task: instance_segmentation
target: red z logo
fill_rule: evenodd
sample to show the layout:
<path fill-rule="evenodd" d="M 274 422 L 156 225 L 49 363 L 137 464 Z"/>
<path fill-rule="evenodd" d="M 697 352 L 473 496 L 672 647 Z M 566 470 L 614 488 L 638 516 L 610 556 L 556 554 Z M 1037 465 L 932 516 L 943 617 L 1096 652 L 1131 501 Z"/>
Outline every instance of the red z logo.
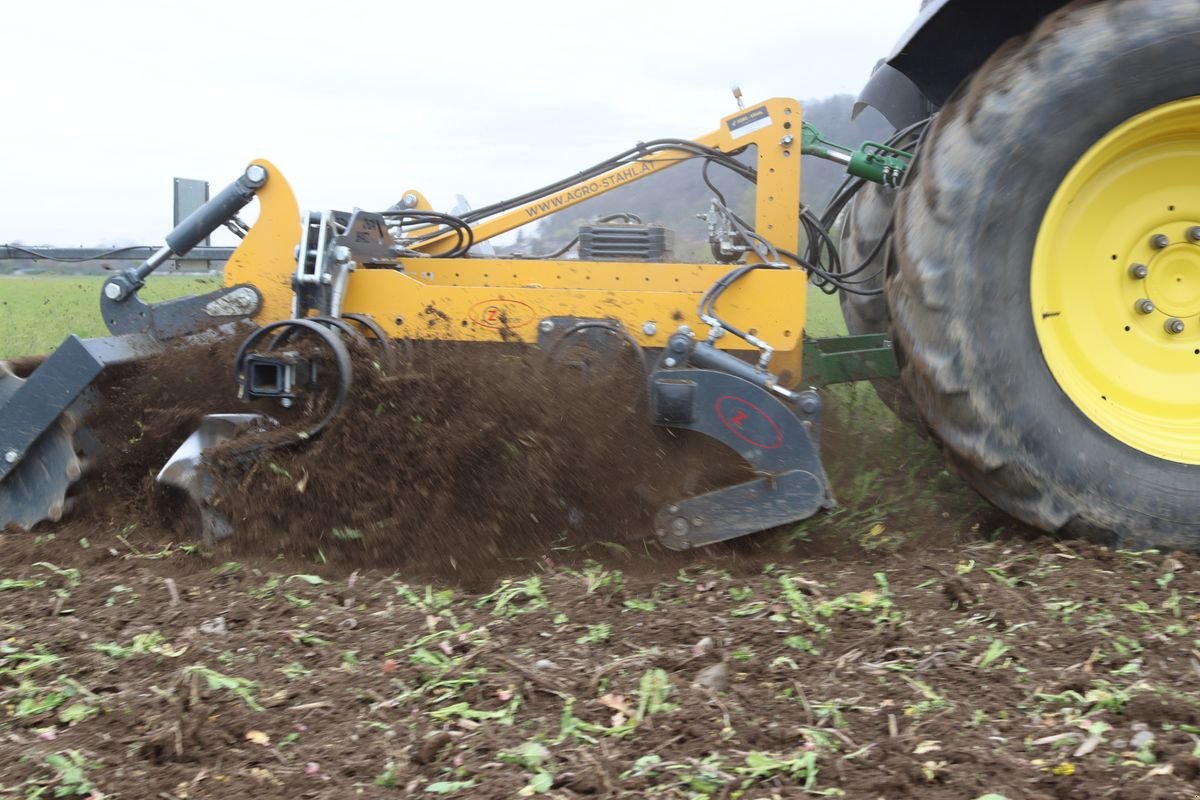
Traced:
<path fill-rule="evenodd" d="M 737 396 L 725 395 L 716 399 L 715 411 L 721 423 L 740 440 L 752 446 L 765 450 L 780 448 L 784 442 L 784 433 L 778 424 L 767 412 L 745 399 Z"/>
<path fill-rule="evenodd" d="M 480 302 L 471 307 L 469 314 L 471 321 L 483 327 L 494 329 L 515 329 L 528 325 L 536 319 L 536 313 L 532 307 L 520 301 L 501 298 L 495 298 Z"/>

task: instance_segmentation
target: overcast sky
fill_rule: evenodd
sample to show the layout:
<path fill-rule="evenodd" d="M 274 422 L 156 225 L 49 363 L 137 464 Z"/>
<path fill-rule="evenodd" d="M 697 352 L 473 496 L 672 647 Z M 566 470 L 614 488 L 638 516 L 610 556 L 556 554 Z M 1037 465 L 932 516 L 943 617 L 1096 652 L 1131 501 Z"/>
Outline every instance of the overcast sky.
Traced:
<path fill-rule="evenodd" d="M 304 208 L 385 208 L 412 186 L 447 210 L 461 192 L 476 206 L 515 195 L 599 161 L 643 139 L 703 134 L 735 108 L 729 87 L 739 83 L 748 101 L 775 96 L 818 98 L 837 93 L 856 93 L 916 14 L 917 0 L 745 0 L 733 3 L 608 0 L 604 2 L 362 2 L 358 0 L 221 3 L 214 0 L 41 2 L 6 3 L 0 59 L 5 110 L 0 130 L 0 241 L 68 245 L 159 243 L 171 225 L 171 177 L 207 178 L 217 192 L 254 157 L 268 157 L 286 174 Z"/>

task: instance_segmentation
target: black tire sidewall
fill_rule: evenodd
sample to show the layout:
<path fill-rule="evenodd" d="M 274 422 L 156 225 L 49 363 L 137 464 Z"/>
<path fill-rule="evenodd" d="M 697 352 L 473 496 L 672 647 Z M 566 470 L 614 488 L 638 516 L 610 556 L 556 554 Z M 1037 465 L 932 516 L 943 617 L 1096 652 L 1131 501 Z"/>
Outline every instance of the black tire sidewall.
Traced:
<path fill-rule="evenodd" d="M 869 182 L 857 191 L 848 206 L 839 246 L 843 270 L 850 271 L 863 267 L 862 272 L 853 277 L 856 287 L 867 291 L 882 289 L 884 281 L 883 273 L 886 253 L 890 242 L 877 247 L 880 237 L 890 237 L 889 229 L 897 192 Z M 889 318 L 886 299 L 883 294 L 871 295 L 840 291 L 839 301 L 848 330 L 852 335 L 887 332 Z M 875 255 L 869 264 L 863 263 L 874 251 Z"/>
<path fill-rule="evenodd" d="M 843 269 L 849 272 L 862 268 L 862 272 L 851 277 L 858 290 L 883 290 L 885 282 L 885 272 L 892 245 L 890 228 L 897 196 L 897 190 L 868 182 L 852 198 L 847 211 L 839 245 Z M 890 335 L 890 319 L 886 296 L 882 293 L 873 295 L 840 290 L 839 303 L 847 331 L 852 335 L 880 333 Z M 900 377 L 872 378 L 871 383 L 878 397 L 900 421 L 924 433 L 924 427 Z M 880 237 L 886 237 L 887 241 L 880 243 Z M 873 256 L 868 264 L 865 260 Z"/>

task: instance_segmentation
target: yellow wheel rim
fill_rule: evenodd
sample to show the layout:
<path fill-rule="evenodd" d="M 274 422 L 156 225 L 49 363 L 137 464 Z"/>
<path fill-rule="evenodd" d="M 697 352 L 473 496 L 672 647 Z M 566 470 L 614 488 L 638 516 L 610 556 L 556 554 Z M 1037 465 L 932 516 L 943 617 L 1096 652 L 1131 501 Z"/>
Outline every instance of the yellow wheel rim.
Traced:
<path fill-rule="evenodd" d="M 1062 182 L 1047 209 L 1037 239 L 1031 271 L 1031 295 L 1034 323 L 1045 360 L 1060 387 L 1085 415 L 1111 436 L 1138 450 L 1174 462 L 1200 465 L 1200 97 L 1168 103 L 1128 120 L 1091 147 Z"/>

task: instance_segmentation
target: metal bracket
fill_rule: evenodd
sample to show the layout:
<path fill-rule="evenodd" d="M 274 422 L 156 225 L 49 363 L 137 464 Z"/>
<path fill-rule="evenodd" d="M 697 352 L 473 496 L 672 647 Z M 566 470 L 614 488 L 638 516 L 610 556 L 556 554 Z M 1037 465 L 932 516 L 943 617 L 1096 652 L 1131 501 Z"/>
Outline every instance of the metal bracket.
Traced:
<path fill-rule="evenodd" d="M 330 299 L 329 289 L 334 278 L 329 272 L 329 265 L 338 259 L 333 252 L 333 241 L 336 237 L 338 229 L 348 224 L 349 216 L 343 212 L 327 211 L 322 212 L 308 212 L 304 217 L 307 221 L 302 232 L 302 238 L 296 253 L 297 265 L 293 280 L 294 296 L 292 314 L 293 318 L 301 318 L 314 311 L 321 315 L 329 315 Z"/>
<path fill-rule="evenodd" d="M 661 542 L 671 550 L 697 547 L 802 520 L 834 504 L 816 444 L 821 404 L 814 391 L 801 392 L 794 410 L 768 390 L 740 377 L 714 370 L 682 368 L 655 370 L 650 380 L 651 420 L 654 424 L 697 431 L 720 441 L 744 459 L 763 477 L 665 505 L 655 517 L 655 531 Z"/>
<path fill-rule="evenodd" d="M 891 342 L 885 334 L 865 334 L 861 335 L 814 339 L 805 338 L 803 350 L 803 378 L 805 382 L 822 385 L 897 376 L 899 372 Z"/>
<path fill-rule="evenodd" d="M 113 335 L 144 333 L 160 340 L 166 340 L 188 335 L 229 323 L 249 318 L 261 308 L 262 296 L 257 288 L 249 285 L 239 285 L 200 295 L 189 296 L 151 304 L 145 302 L 134 292 L 121 299 L 113 299 L 102 292 L 100 306 L 104 322 Z"/>
<path fill-rule="evenodd" d="M 393 248 L 394 244 L 382 215 L 359 210 L 349 213 L 329 210 L 320 213 L 312 212 L 308 214 L 302 242 L 297 251 L 297 266 L 293 283 L 295 294 L 292 317 L 303 318 L 312 310 L 319 316 L 340 317 L 349 274 L 361 266 L 399 266 Z"/>

